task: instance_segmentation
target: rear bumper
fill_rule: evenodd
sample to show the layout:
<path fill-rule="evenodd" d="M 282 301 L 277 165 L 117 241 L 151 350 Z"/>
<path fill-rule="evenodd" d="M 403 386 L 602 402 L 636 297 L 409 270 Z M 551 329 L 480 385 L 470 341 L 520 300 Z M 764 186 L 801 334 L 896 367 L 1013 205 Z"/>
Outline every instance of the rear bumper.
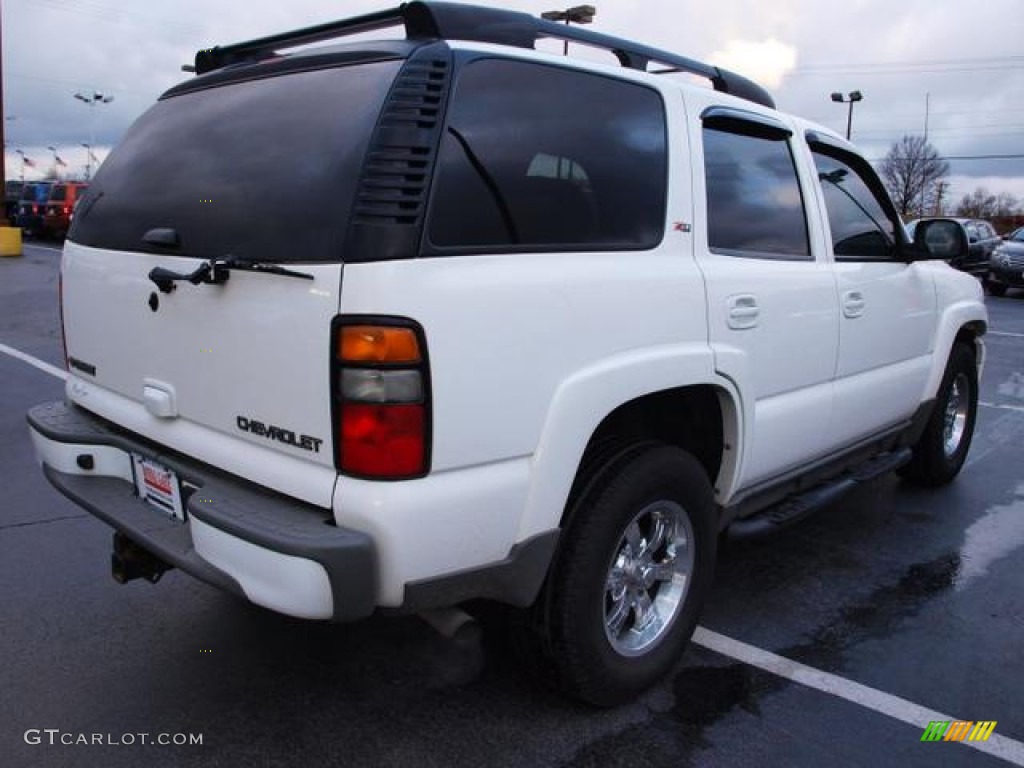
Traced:
<path fill-rule="evenodd" d="M 363 533 L 335 526 L 332 512 L 265 489 L 118 430 L 73 404 L 58 402 L 37 406 L 27 414 L 31 435 L 46 478 L 62 493 L 154 555 L 204 581 L 276 611 L 303 618 L 349 621 L 370 615 L 377 603 L 377 557 L 372 539 Z M 187 522 L 170 519 L 137 497 L 133 479 L 132 452 L 157 461 L 175 471 L 183 482 Z"/>
<path fill-rule="evenodd" d="M 1001 267 L 993 263 L 990 267 L 987 277 L 989 281 L 1015 287 L 1024 287 L 1024 269 L 1018 268 Z"/>

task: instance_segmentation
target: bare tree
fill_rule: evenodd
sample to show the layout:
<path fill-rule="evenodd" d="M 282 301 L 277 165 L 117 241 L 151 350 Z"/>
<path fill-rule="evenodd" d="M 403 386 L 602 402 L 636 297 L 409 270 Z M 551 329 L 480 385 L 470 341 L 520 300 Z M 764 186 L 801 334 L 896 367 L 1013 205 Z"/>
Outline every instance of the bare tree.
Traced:
<path fill-rule="evenodd" d="M 972 192 L 963 196 L 956 207 L 956 214 L 963 217 L 987 219 L 994 215 L 997 205 L 997 197 L 983 187 L 978 187 Z"/>
<path fill-rule="evenodd" d="M 949 165 L 932 145 L 922 136 L 905 135 L 902 139 L 893 144 L 880 166 L 880 174 L 900 214 L 906 216 L 912 214 L 921 215 L 932 205 L 939 191 L 938 184 L 949 172 Z"/>
<path fill-rule="evenodd" d="M 963 196 L 956 207 L 956 214 L 963 217 L 987 219 L 1011 219 L 1024 213 L 1021 201 L 1011 193 L 1003 192 L 997 195 L 990 193 L 985 187 L 978 187 L 972 192 Z"/>

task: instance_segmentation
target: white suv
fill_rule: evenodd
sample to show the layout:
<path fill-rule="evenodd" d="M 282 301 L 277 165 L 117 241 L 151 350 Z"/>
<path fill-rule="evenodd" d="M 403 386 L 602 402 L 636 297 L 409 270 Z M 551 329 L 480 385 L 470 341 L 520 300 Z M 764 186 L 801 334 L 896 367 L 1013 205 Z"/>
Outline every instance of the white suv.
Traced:
<path fill-rule="evenodd" d="M 270 609 L 309 619 L 354 620 L 384 608 L 420 612 L 482 598 L 520 608 L 514 627 L 566 691 L 605 705 L 633 696 L 671 668 L 694 628 L 714 571 L 718 534 L 763 532 L 803 517 L 857 483 L 894 469 L 917 481 L 939 485 L 957 475 L 971 442 L 987 318 L 979 284 L 941 261 L 968 245 L 940 222 L 920 226 L 911 244 L 872 167 L 839 135 L 775 110 L 767 92 L 741 77 L 670 53 L 517 13 L 458 5 L 413 2 L 389 11 L 197 54 L 197 78 L 171 89 L 135 124 L 98 173 L 74 220 L 62 259 L 62 308 L 69 376 L 66 401 L 39 406 L 28 414 L 35 447 L 51 484 L 115 529 L 113 567 L 117 579 L 156 578 L 172 566 Z M 532 50 L 546 36 L 612 51 L 622 66 L 577 61 Z M 402 24 L 408 39 L 350 43 L 280 54 L 283 49 Z M 678 71 L 707 76 L 714 91 L 672 77 Z M 922 244 L 949 240 L 940 255 Z"/>

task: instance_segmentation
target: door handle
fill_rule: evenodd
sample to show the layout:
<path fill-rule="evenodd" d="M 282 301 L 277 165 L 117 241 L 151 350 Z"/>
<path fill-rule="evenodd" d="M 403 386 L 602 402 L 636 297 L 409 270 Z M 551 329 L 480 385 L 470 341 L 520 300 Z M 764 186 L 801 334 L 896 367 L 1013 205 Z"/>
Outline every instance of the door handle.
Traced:
<path fill-rule="evenodd" d="M 728 315 L 728 326 L 733 329 L 742 330 L 757 327 L 759 316 L 759 309 L 756 296 L 748 294 L 729 297 L 727 301 Z"/>
<path fill-rule="evenodd" d="M 860 291 L 853 290 L 843 293 L 843 313 L 846 318 L 854 318 L 862 316 L 866 305 L 865 299 Z"/>

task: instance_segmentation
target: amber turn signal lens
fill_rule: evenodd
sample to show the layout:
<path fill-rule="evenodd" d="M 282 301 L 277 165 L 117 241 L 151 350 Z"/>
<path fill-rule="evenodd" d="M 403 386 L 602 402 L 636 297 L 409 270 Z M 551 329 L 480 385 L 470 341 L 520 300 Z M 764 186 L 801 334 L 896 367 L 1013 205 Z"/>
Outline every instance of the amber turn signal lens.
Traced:
<path fill-rule="evenodd" d="M 344 326 L 341 330 L 339 356 L 343 362 L 383 363 L 418 363 L 422 359 L 416 334 L 409 328 L 361 325 Z"/>

